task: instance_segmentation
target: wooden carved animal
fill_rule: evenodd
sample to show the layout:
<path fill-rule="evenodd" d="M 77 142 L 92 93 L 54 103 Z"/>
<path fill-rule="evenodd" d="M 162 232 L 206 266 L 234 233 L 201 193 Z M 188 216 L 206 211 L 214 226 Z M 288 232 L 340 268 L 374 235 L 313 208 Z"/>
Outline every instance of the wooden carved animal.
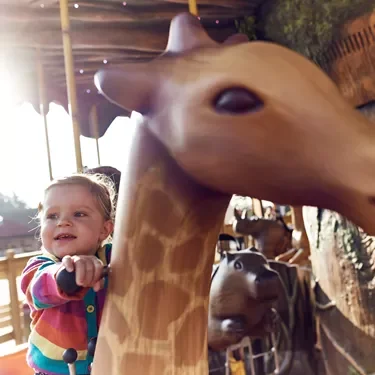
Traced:
<path fill-rule="evenodd" d="M 375 233 L 375 178 L 375 131 L 370 122 L 351 108 L 332 81 L 314 64 L 296 53 L 275 44 L 263 42 L 247 43 L 243 36 L 233 36 L 220 45 L 209 38 L 197 18 L 189 14 L 180 14 L 172 20 L 167 48 L 164 54 L 151 62 L 108 68 L 96 74 L 96 86 L 107 98 L 120 106 L 144 114 L 143 120 L 137 126 L 129 152 L 128 162 L 122 171 L 111 266 L 109 289 L 100 329 L 92 373 L 113 375 L 136 374 L 180 375 L 207 374 L 207 327 L 210 280 L 216 242 L 232 193 L 274 201 L 283 204 L 320 206 L 339 211 L 369 232 Z M 272 175 L 272 179 L 261 177 Z"/>
<path fill-rule="evenodd" d="M 246 336 L 251 337 L 252 340 L 257 338 L 266 339 L 269 343 L 269 334 L 277 329 L 281 335 L 282 347 L 276 349 L 282 351 L 283 360 L 280 364 L 279 374 L 287 374 L 292 365 L 293 359 L 292 341 L 287 325 L 289 321 L 289 313 L 287 309 L 286 313 L 287 317 L 281 322 L 282 317 L 274 315 L 279 306 L 288 308 L 288 298 L 285 287 L 276 271 L 271 268 L 266 258 L 254 248 L 245 250 L 234 252 L 225 252 L 219 265 L 214 272 L 212 278 L 210 292 L 208 326 L 208 344 L 211 356 L 215 356 L 212 351 L 223 351 L 233 344 L 237 344 Z M 282 330 L 280 324 L 284 324 Z"/>
<path fill-rule="evenodd" d="M 234 211 L 235 220 L 233 223 L 233 232 L 242 234 L 250 235 L 255 239 L 257 249 L 265 255 L 267 259 L 274 259 L 287 262 L 294 264 L 305 265 L 309 263 L 308 258 L 310 254 L 310 249 L 306 233 L 303 226 L 302 211 L 302 207 L 294 207 L 293 214 L 294 219 L 293 228 L 289 227 L 281 217 L 273 219 L 260 218 L 256 216 L 247 217 L 244 212 L 240 213 L 236 208 Z"/>
<path fill-rule="evenodd" d="M 334 212 L 313 207 L 304 207 L 304 214 L 305 223 L 311 246 L 311 262 L 316 283 L 314 287 L 318 325 L 319 343 L 326 358 L 325 364 L 327 375 L 334 374 L 355 374 L 366 375 L 375 373 L 375 359 L 373 354 L 375 345 L 375 315 L 374 292 L 375 270 L 374 264 L 375 256 L 375 244 L 372 237 L 367 236 L 362 230 L 340 215 Z"/>
<path fill-rule="evenodd" d="M 287 226 L 282 220 L 279 220 L 260 218 L 256 216 L 246 217 L 236 209 L 234 209 L 235 220 L 233 223 L 233 231 L 240 234 L 246 235 L 250 235 L 256 240 L 256 248 L 268 259 L 273 259 L 291 249 L 292 247 L 292 229 Z"/>
<path fill-rule="evenodd" d="M 274 306 L 283 290 L 279 275 L 269 268 L 266 258 L 257 251 L 244 250 L 235 252 L 225 252 L 224 257 L 212 277 L 210 292 L 208 328 L 208 344 L 211 349 L 222 350 L 229 346 L 238 343 L 244 336 L 261 337 L 272 330 L 273 325 L 271 308 Z"/>

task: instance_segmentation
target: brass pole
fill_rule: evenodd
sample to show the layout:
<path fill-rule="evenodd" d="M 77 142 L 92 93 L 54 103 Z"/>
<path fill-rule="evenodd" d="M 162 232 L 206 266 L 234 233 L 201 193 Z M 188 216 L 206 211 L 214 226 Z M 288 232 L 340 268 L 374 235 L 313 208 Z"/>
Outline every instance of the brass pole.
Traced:
<path fill-rule="evenodd" d="M 78 120 L 78 112 L 75 77 L 74 72 L 74 65 L 71 41 L 70 32 L 70 24 L 69 17 L 68 0 L 60 0 L 60 16 L 62 32 L 64 55 L 67 91 L 69 106 L 69 111 L 72 121 L 75 151 L 77 172 L 82 172 L 83 170 L 80 140 L 80 130 Z"/>
<path fill-rule="evenodd" d="M 195 0 L 189 0 L 189 12 L 196 16 L 198 16 L 197 1 Z"/>
<path fill-rule="evenodd" d="M 100 159 L 99 140 L 99 127 L 97 111 L 97 107 L 95 104 L 92 108 L 91 113 L 91 117 L 96 144 L 97 155 L 98 165 L 99 167 L 101 164 Z"/>
<path fill-rule="evenodd" d="M 49 137 L 48 132 L 47 113 L 46 109 L 48 105 L 46 96 L 45 87 L 45 81 L 43 65 L 42 63 L 40 50 L 38 48 L 37 53 L 37 71 L 39 98 L 40 112 L 43 118 L 44 124 L 45 136 L 47 156 L 48 161 L 49 175 L 51 181 L 53 179 L 51 157 L 50 152 Z"/>

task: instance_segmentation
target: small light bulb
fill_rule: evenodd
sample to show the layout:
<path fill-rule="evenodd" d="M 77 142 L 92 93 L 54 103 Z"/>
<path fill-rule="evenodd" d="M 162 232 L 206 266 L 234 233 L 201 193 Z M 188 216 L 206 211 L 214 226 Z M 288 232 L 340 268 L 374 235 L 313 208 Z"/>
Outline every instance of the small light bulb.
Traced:
<path fill-rule="evenodd" d="M 108 61 L 106 59 L 102 61 L 104 62 L 102 63 L 107 64 Z"/>
<path fill-rule="evenodd" d="M 124 7 L 125 6 L 128 4 L 125 2 L 122 3 Z"/>
<path fill-rule="evenodd" d="M 79 72 L 81 73 L 79 74 L 81 74 L 85 73 L 84 72 L 83 68 L 82 70 L 81 68 Z"/>
<path fill-rule="evenodd" d="M 92 91 L 89 89 L 87 89 L 86 92 L 89 93 Z"/>
<path fill-rule="evenodd" d="M 217 23 L 215 24 L 219 24 L 219 20 L 214 21 Z"/>
<path fill-rule="evenodd" d="M 40 4 L 40 7 L 43 8 L 44 8 L 45 5 L 44 4 Z"/>
<path fill-rule="evenodd" d="M 74 8 L 77 8 L 75 9 L 79 8 L 79 4 L 74 4 Z"/>

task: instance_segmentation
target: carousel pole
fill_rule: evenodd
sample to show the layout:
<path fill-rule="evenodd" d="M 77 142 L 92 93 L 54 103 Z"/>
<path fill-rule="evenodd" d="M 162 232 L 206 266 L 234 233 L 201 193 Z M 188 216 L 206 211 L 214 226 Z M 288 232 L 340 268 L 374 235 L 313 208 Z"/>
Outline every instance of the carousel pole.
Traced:
<path fill-rule="evenodd" d="M 197 16 L 198 16 L 197 1 L 195 0 L 189 0 L 189 12 L 194 15 Z"/>
<path fill-rule="evenodd" d="M 70 24 L 69 17 L 68 0 L 60 0 L 60 17 L 62 32 L 66 79 L 69 111 L 72 121 L 74 141 L 76 161 L 76 166 L 77 172 L 82 172 L 83 170 L 80 140 L 80 130 L 78 120 L 78 110 L 76 90 L 76 85 L 74 71 L 74 65 L 71 41 L 70 32 Z"/>
<path fill-rule="evenodd" d="M 95 104 L 92 108 L 91 113 L 91 117 L 94 135 L 95 136 L 96 144 L 97 155 L 98 165 L 99 167 L 101 164 L 100 159 L 99 140 L 99 125 L 97 111 L 97 107 Z"/>
<path fill-rule="evenodd" d="M 52 168 L 49 140 L 48 130 L 47 113 L 47 106 L 48 106 L 45 89 L 45 83 L 44 70 L 42 61 L 41 57 L 40 48 L 37 51 L 37 71 L 39 98 L 40 112 L 43 118 L 45 134 L 46 147 L 48 163 L 50 181 L 53 179 Z"/>

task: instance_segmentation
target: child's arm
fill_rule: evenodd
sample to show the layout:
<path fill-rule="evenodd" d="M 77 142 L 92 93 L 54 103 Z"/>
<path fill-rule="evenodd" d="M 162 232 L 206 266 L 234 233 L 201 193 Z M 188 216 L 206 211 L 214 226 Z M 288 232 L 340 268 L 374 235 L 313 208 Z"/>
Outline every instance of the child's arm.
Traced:
<path fill-rule="evenodd" d="M 58 272 L 62 267 L 62 263 L 58 263 L 46 256 L 38 256 L 30 260 L 23 271 L 21 277 L 21 288 L 26 297 L 28 304 L 37 310 L 44 309 L 60 305 L 72 300 L 81 300 L 89 289 L 85 288 L 79 291 L 76 295 L 70 296 L 66 295 L 57 285 L 56 280 L 56 276 Z"/>

